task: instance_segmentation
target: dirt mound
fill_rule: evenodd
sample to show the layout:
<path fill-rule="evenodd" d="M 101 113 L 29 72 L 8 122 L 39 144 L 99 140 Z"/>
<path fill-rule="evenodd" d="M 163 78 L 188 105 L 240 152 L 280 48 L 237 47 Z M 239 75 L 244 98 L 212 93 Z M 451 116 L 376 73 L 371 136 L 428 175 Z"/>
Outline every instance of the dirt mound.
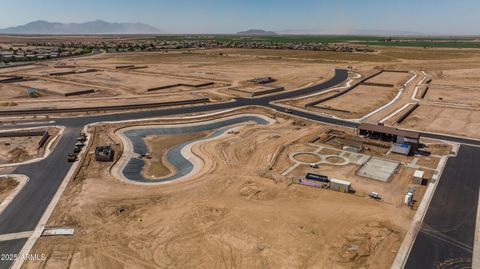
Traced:
<path fill-rule="evenodd" d="M 18 184 L 18 182 L 12 178 L 4 178 L 0 179 L 0 204 L 10 192 L 15 189 L 15 188 Z"/>
<path fill-rule="evenodd" d="M 264 200 L 266 195 L 264 187 L 258 185 L 257 183 L 253 182 L 247 182 L 241 186 L 239 192 L 241 196 L 247 199 Z"/>
<path fill-rule="evenodd" d="M 384 257 L 388 255 L 395 255 L 390 251 L 392 245 L 396 245 L 401 243 L 401 236 L 399 231 L 390 224 L 379 222 L 371 222 L 354 229 L 345 234 L 340 246 L 334 248 L 334 251 L 332 256 L 337 263 L 346 267 L 347 268 L 371 268 L 371 264 L 370 261 L 374 259 L 378 261 L 378 257 Z M 374 268 L 383 268 L 380 264 L 376 264 Z M 390 267 L 386 263 L 387 268 Z"/>

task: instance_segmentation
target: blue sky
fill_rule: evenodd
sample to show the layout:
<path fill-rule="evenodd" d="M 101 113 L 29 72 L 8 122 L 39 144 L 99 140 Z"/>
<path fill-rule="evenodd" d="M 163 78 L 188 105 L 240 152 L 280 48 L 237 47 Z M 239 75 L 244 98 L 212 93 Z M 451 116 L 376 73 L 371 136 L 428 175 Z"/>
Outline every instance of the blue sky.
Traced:
<path fill-rule="evenodd" d="M 364 0 L 331 0 L 327 1 L 299 0 L 236 0 L 178 0 L 174 1 L 158 0 L 137 0 L 133 1 L 119 0 L 78 0 L 74 1 L 62 0 L 1 0 L 0 5 L 0 28 L 19 25 L 39 19 L 58 22 L 83 22 L 96 19 L 100 19 L 112 22 L 140 22 L 152 25 L 167 33 L 231 33 L 252 28 L 279 31 L 323 33 L 346 33 L 356 30 L 380 30 L 417 32 L 431 34 L 480 34 L 480 0 Z"/>

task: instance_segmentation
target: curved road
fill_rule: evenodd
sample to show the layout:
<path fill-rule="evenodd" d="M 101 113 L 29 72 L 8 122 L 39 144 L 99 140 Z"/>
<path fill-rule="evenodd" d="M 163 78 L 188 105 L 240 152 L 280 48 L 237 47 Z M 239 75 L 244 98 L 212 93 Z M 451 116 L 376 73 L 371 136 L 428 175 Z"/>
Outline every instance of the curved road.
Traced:
<path fill-rule="evenodd" d="M 158 117 L 236 108 L 255 105 L 269 108 L 279 111 L 286 111 L 283 108 L 270 103 L 274 101 L 320 92 L 339 84 L 348 79 L 348 70 L 336 69 L 334 77 L 320 84 L 298 90 L 252 99 L 237 99 L 233 102 L 209 104 L 200 106 L 173 108 L 149 111 L 129 112 L 116 114 L 66 118 L 57 119 L 54 125 L 61 125 L 66 127 L 65 131 L 51 154 L 45 159 L 36 163 L 19 166 L 13 173 L 28 175 L 30 179 L 0 216 L 0 235 L 34 230 L 47 207 L 64 179 L 72 164 L 66 161 L 66 155 L 72 149 L 78 135 L 86 124 L 104 121 L 117 121 Z M 320 122 L 350 127 L 357 127 L 358 123 L 313 114 L 298 110 L 292 109 L 292 115 Z M 20 251 L 27 239 L 26 238 L 7 241 L 0 241 L 0 253 L 14 254 Z M 480 141 L 472 139 L 446 135 L 425 133 L 420 133 L 425 137 L 450 141 L 460 143 L 480 146 Z M 462 192 L 451 192 L 447 195 L 458 197 L 449 205 L 452 209 L 456 206 L 466 206 L 476 211 L 477 204 L 471 204 L 473 199 L 469 199 L 468 203 L 462 205 Z M 434 261 L 428 261 L 415 265 L 409 259 L 409 265 L 414 265 L 410 268 L 434 268 Z M 440 184 L 446 184 L 452 180 L 458 184 L 462 184 L 461 180 L 455 177 L 454 173 L 447 173 L 449 177 L 440 179 Z M 462 146 L 458 157 L 459 163 L 464 158 L 469 158 L 461 154 L 464 148 L 477 152 L 479 148 L 468 146 Z M 476 179 L 480 173 L 475 165 L 462 168 L 473 171 L 473 177 Z M 0 268 L 9 268 L 13 261 L 0 261 Z M 447 198 L 438 196 L 435 192 L 432 203 L 437 199 L 444 203 Z M 469 186 L 477 189 L 472 198 L 478 197 L 478 180 L 475 180 L 475 186 Z M 431 210 L 439 210 L 435 207 L 427 210 L 427 218 Z M 409 255 L 415 260 L 414 252 Z M 449 222 L 455 222 L 455 219 L 450 219 Z M 452 210 L 452 218 L 456 216 Z M 473 230 L 469 229 L 468 234 Z M 411 251 L 415 251 L 415 246 Z M 422 259 L 421 254 L 418 259 Z"/>
<path fill-rule="evenodd" d="M 73 147 L 79 134 L 85 125 L 105 121 L 118 121 L 177 115 L 218 110 L 223 110 L 253 105 L 270 107 L 284 111 L 284 109 L 272 107 L 269 103 L 273 101 L 310 94 L 322 91 L 344 82 L 348 77 L 348 71 L 343 69 L 336 69 L 335 74 L 331 79 L 319 84 L 293 91 L 252 99 L 237 99 L 232 102 L 208 104 L 199 106 L 184 107 L 147 111 L 130 112 L 116 114 L 66 118 L 57 119 L 55 125 L 65 126 L 65 130 L 52 153 L 41 161 L 31 164 L 19 166 L 13 173 L 27 175 L 30 179 L 0 216 L 0 235 L 34 230 L 73 163 L 67 163 L 66 156 Z M 19 253 L 27 238 L 5 241 L 0 241 L 0 254 L 15 254 Z M 0 262 L 0 269 L 9 268 L 14 261 L 4 261 Z"/>

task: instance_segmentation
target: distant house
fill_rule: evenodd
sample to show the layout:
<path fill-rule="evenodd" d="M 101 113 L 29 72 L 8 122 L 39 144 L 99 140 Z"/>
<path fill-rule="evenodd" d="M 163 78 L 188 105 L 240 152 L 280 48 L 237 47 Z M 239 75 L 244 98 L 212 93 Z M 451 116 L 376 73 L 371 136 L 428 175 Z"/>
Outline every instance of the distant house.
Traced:
<path fill-rule="evenodd" d="M 11 60 L 13 57 L 13 52 L 9 51 L 3 51 L 1 52 L 0 53 L 0 61 Z"/>
<path fill-rule="evenodd" d="M 17 55 L 15 55 L 12 57 L 16 60 L 14 61 L 24 61 L 26 59 L 25 55 L 21 54 Z"/>

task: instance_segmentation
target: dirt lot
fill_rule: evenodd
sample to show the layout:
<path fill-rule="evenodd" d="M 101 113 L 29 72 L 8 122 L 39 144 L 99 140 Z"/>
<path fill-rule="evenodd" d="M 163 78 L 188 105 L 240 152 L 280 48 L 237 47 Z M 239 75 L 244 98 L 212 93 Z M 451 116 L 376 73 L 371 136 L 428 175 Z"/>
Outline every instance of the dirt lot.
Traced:
<path fill-rule="evenodd" d="M 10 194 L 10 192 L 14 190 L 18 184 L 18 181 L 10 177 L 8 177 L 2 178 L 4 177 L 0 178 L 0 205 L 6 197 Z"/>
<path fill-rule="evenodd" d="M 392 88 L 360 85 L 349 92 L 339 97 L 324 102 L 317 105 L 317 107 L 328 108 L 339 110 L 349 111 L 347 112 L 342 112 L 330 110 L 326 113 L 336 115 L 345 118 L 359 118 L 378 108 L 392 100 L 398 92 L 398 89 Z"/>
<path fill-rule="evenodd" d="M 136 74 L 132 74 L 125 72 L 114 72 L 105 71 L 101 72 L 87 73 L 65 76 L 61 78 L 65 80 L 98 85 L 110 87 L 123 90 L 125 95 L 144 94 L 146 90 L 150 88 L 180 83 L 196 84 L 200 82 L 190 80 L 188 81 L 169 78 L 165 78 L 148 75 Z"/>
<path fill-rule="evenodd" d="M 420 105 L 399 127 L 414 129 L 418 129 L 426 131 L 437 132 L 477 138 L 480 138 L 480 110 L 466 109 L 427 105 L 426 105 Z"/>
<path fill-rule="evenodd" d="M 237 86 L 255 77 L 270 76 L 278 80 L 278 86 L 284 86 L 287 91 L 322 81 L 332 76 L 334 67 L 354 66 L 354 71 L 363 74 L 371 73 L 373 69 L 424 70 L 433 75 L 432 87 L 427 96 L 426 100 L 447 102 L 457 104 L 478 106 L 476 101 L 479 64 L 480 50 L 470 49 L 433 49 L 376 47 L 377 54 L 360 54 L 329 52 L 239 49 L 182 50 L 153 53 L 135 53 L 107 54 L 54 61 L 35 65 L 0 70 L 1 74 L 23 75 L 43 78 L 37 82 L 26 83 L 45 90 L 47 99 L 43 102 L 41 97 L 35 102 L 27 98 L 23 88 L 14 85 L 0 86 L 6 94 L 5 100 L 0 102 L 3 107 L 12 107 L 8 104 L 11 98 L 15 98 L 14 104 L 21 108 L 32 106 L 41 107 L 49 107 L 49 103 L 55 99 L 57 106 L 70 107 L 78 103 L 72 100 L 84 99 L 93 106 L 123 103 L 128 98 L 139 95 L 145 97 L 137 99 L 139 103 L 163 101 L 168 96 L 175 95 L 174 99 L 187 99 L 202 96 L 217 101 L 226 101 L 239 95 L 227 88 Z M 154 92 L 146 98 L 145 88 L 176 82 L 213 81 L 215 86 L 197 89 L 178 87 Z M 99 93 L 78 97 L 70 97 L 67 101 L 62 95 L 64 85 L 73 88 L 95 88 Z M 399 86 L 410 74 L 386 72 L 371 81 L 393 83 Z M 72 65 L 77 71 L 95 67 L 100 72 L 61 76 L 53 78 L 47 75 L 53 72 L 73 70 Z M 318 112 L 353 118 L 362 111 L 354 111 L 353 115 L 323 110 Z M 119 70 L 114 67 L 127 64 L 147 67 L 146 68 L 131 70 L 125 69 Z M 333 104 L 332 106 L 349 106 L 346 104 Z M 362 105 L 352 105 L 363 111 Z M 95 37 L 91 40 L 96 40 L 109 37 Z M 63 64 L 66 68 L 53 68 Z M 111 104 L 110 98 L 117 100 Z M 456 89 L 451 91 L 450 85 Z"/>
<path fill-rule="evenodd" d="M 39 148 L 39 142 L 42 136 L 20 137 L 0 137 L 0 164 L 15 163 L 22 162 L 39 157 L 43 156 L 46 146 L 60 131 L 56 128 L 47 128 L 50 136 L 49 138 L 43 147 Z"/>
<path fill-rule="evenodd" d="M 0 101 L 7 101 L 13 99 L 19 100 L 26 99 L 29 101 L 35 100 L 36 101 L 41 101 L 46 98 L 56 98 L 54 99 L 65 98 L 63 94 L 92 88 L 85 86 L 53 80 L 38 79 L 40 80 L 29 81 L 7 84 L 0 84 L 0 89 L 3 94 L 0 98 Z M 111 90 L 96 88 L 94 94 L 87 94 L 69 97 L 69 99 L 76 98 L 111 96 L 112 94 Z M 27 95 L 27 89 L 30 88 L 37 89 L 39 94 L 37 97 L 33 98 Z"/>
<path fill-rule="evenodd" d="M 474 68 L 476 69 L 465 69 L 449 70 L 434 72 L 432 74 L 432 82 L 425 97 L 426 100 L 465 104 L 473 105 L 479 108 L 480 104 L 480 89 L 479 85 L 480 79 L 480 69 Z"/>
<path fill-rule="evenodd" d="M 380 74 L 365 82 L 374 83 L 381 83 L 392 84 L 396 87 L 398 87 L 404 84 L 412 75 L 408 73 L 385 72 L 384 72 Z"/>
<path fill-rule="evenodd" d="M 226 83 L 232 86 L 236 86 L 242 82 L 258 77 L 271 76 L 277 80 L 277 84 L 283 86 L 288 90 L 294 89 L 305 85 L 309 83 L 319 81 L 328 78 L 333 75 L 333 70 L 328 65 L 315 63 L 305 63 L 301 61 L 286 61 L 279 59 L 267 59 L 236 56 L 222 56 L 215 50 L 214 54 L 196 53 L 172 53 L 138 54 L 107 56 L 103 59 L 99 59 L 95 64 L 108 64 L 108 66 L 126 64 L 148 64 L 148 68 L 134 71 L 125 71 L 137 74 L 154 74 L 161 77 L 169 77 L 179 79 L 207 80 Z"/>
<path fill-rule="evenodd" d="M 379 203 L 363 197 L 291 184 L 289 179 L 278 175 L 291 163 L 286 159 L 287 151 L 281 151 L 280 157 L 271 170 L 266 169 L 278 148 L 284 145 L 308 149 L 303 146 L 317 132 L 325 131 L 329 127 L 291 120 L 277 116 L 278 123 L 267 126 L 247 125 L 216 140 L 195 145 L 192 150 L 205 161 L 200 177 L 160 186 L 129 185 L 111 177 L 108 172 L 109 164 L 94 162 L 90 153 L 86 162 L 90 169 L 84 169 L 69 185 L 48 224 L 52 226 L 71 226 L 76 229 L 73 237 L 47 237 L 38 239 L 32 253 L 47 253 L 47 261 L 39 263 L 28 261 L 25 268 L 69 267 L 74 268 L 95 267 L 152 268 L 156 267 L 199 268 L 235 267 L 240 268 L 270 267 L 279 268 L 316 268 L 327 265 L 332 268 L 355 268 L 362 267 L 389 268 L 414 212 L 395 203 Z M 112 134 L 114 127 L 104 131 L 96 130 L 95 143 L 112 143 L 118 149 L 118 141 Z"/>
<path fill-rule="evenodd" d="M 39 89 L 40 97 L 64 97 L 64 94 L 82 90 L 89 89 L 94 89 L 96 93 L 74 96 L 68 98 L 79 98 L 90 97 L 97 96 L 95 97 L 104 96 L 110 96 L 114 93 L 105 89 L 88 87 L 76 84 L 62 82 L 57 79 L 52 79 L 50 80 L 39 80 L 31 81 L 20 83 L 21 86 L 26 87 L 32 88 Z"/>
<path fill-rule="evenodd" d="M 245 82 L 258 77 L 270 76 L 277 80 L 274 85 L 284 87 L 286 91 L 323 81 L 333 76 L 334 69 L 330 64 L 314 62 L 306 62 L 302 60 L 288 60 L 276 58 L 245 57 L 241 55 L 226 56 L 214 50 L 188 53 L 184 52 L 176 52 L 105 54 L 81 58 L 65 59 L 52 62 L 47 65 L 41 64 L 14 68 L 0 69 L 0 74 L 19 75 L 38 79 L 33 81 L 0 85 L 3 92 L 4 103 L 14 98 L 18 109 L 32 107 L 40 108 L 49 107 L 55 101 L 57 107 L 73 107 L 79 104 L 74 100 L 83 99 L 91 106 L 98 106 L 122 104 L 128 99 L 137 98 L 139 103 L 158 102 L 171 98 L 178 100 L 184 100 L 202 97 L 208 97 L 213 101 L 226 101 L 239 96 L 236 92 L 227 89 L 245 84 Z M 214 85 L 199 87 L 191 87 L 183 86 L 168 88 L 146 93 L 146 89 L 181 83 L 194 85 L 214 81 Z M 72 97 L 64 97 L 63 93 L 78 89 L 95 89 L 96 93 Z M 92 68 L 100 70 L 96 72 L 55 76 L 50 76 L 49 73 L 75 70 L 79 71 Z M 34 87 L 40 89 L 41 95 L 33 100 L 27 96 L 25 87 Z M 139 69 L 115 69 L 116 66 L 133 65 L 146 67 Z M 62 64 L 77 68 L 53 68 Z"/>

